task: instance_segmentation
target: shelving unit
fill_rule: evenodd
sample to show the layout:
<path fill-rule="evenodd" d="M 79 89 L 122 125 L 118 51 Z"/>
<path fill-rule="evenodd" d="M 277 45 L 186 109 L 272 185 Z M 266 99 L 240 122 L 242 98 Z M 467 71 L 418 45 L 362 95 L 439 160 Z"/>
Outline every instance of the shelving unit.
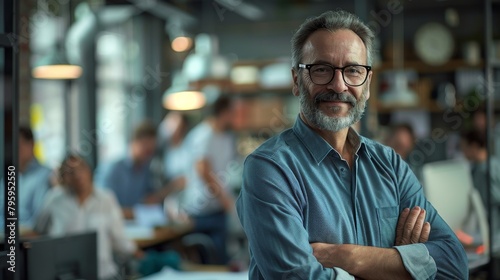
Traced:
<path fill-rule="evenodd" d="M 234 122 L 235 130 L 241 133 L 254 135 L 258 138 L 266 138 L 278 133 L 282 130 L 292 125 L 296 114 L 287 115 L 287 112 L 292 109 L 287 106 L 290 98 L 295 98 L 292 94 L 292 84 L 275 86 L 273 87 L 262 85 L 258 77 L 253 83 L 235 83 L 230 78 L 218 79 L 202 79 L 191 83 L 191 87 L 195 89 L 200 90 L 208 86 L 216 86 L 220 92 L 231 95 L 237 98 L 236 104 L 237 108 Z M 264 67 L 285 61 L 279 60 L 253 60 L 239 61 L 233 64 L 232 67 L 247 66 L 256 67 L 260 73 Z"/>
<path fill-rule="evenodd" d="M 250 96 L 262 94 L 262 93 L 279 95 L 284 94 L 291 94 L 292 84 L 272 87 L 267 87 L 260 84 L 258 77 L 254 83 L 234 83 L 230 78 L 218 79 L 213 79 L 209 78 L 196 81 L 190 84 L 193 88 L 200 89 L 210 85 L 219 87 L 220 91 L 228 94 L 242 96 L 248 95 Z M 278 59 L 271 60 L 267 59 L 265 60 L 244 60 L 233 63 L 232 68 L 243 66 L 255 67 L 260 72 L 267 66 L 279 63 L 286 62 Z"/>
<path fill-rule="evenodd" d="M 291 94 L 292 85 L 284 87 L 262 87 L 259 83 L 243 84 L 237 84 L 233 83 L 230 79 L 203 79 L 191 83 L 191 87 L 198 89 L 202 89 L 207 86 L 217 86 L 220 90 L 222 92 L 233 95 L 240 96 L 248 96 L 257 95 L 261 93 L 272 93 L 277 95 L 286 94 Z"/>
<path fill-rule="evenodd" d="M 468 63 L 462 59 L 454 59 L 442 65 L 432 66 L 418 60 L 408 60 L 404 62 L 404 70 L 412 70 L 419 74 L 419 80 L 412 86 L 410 86 L 417 94 L 419 99 L 417 104 L 412 106 L 404 105 L 385 105 L 379 100 L 380 94 L 380 81 L 378 77 L 384 71 L 394 70 L 394 63 L 390 62 L 385 62 L 378 66 L 374 70 L 374 76 L 372 79 L 372 93 L 371 106 L 375 109 L 377 114 L 388 114 L 395 111 L 402 110 L 411 110 L 422 109 L 427 110 L 431 113 L 439 113 L 444 111 L 446 109 L 441 107 L 431 95 L 436 85 L 430 77 L 434 75 L 443 74 L 451 75 L 460 69 L 474 69 L 479 70 L 484 69 L 484 61 L 480 61 L 479 63 L 473 65 Z"/>
<path fill-rule="evenodd" d="M 475 41 L 481 45 L 483 25 L 476 22 L 483 17 L 484 10 L 481 3 L 459 0 L 452 3 L 448 3 L 426 0 L 417 2 L 405 2 L 404 9 L 398 15 L 394 14 L 377 36 L 382 39 L 380 53 L 383 57 L 382 62 L 374 67 L 374 74 L 372 78 L 371 95 L 369 102 L 370 109 L 368 115 L 371 130 L 368 134 L 376 135 L 383 125 L 389 124 L 393 114 L 405 111 L 409 114 L 413 111 L 428 112 L 430 116 L 430 127 L 441 126 L 446 131 L 455 133 L 443 119 L 444 114 L 450 111 L 459 114 L 461 109 L 460 102 L 468 96 L 474 87 L 474 81 L 457 80 L 457 73 L 466 71 L 477 72 L 482 72 L 486 65 L 486 58 L 482 51 L 480 59 L 474 63 L 467 59 L 463 49 L 468 42 Z M 430 22 L 442 23 L 452 34 L 454 39 L 454 50 L 451 58 L 441 65 L 431 65 L 426 63 L 418 57 L 415 45 L 417 31 Z M 417 95 L 418 102 L 410 106 L 382 102 L 381 96 L 385 90 L 381 73 L 385 71 L 398 69 L 411 70 L 415 72 L 418 78 L 409 86 Z M 455 97 L 457 106 L 453 108 L 442 104 L 442 97 L 439 86 L 450 84 L 454 86 L 456 91 Z M 445 18 L 450 9 L 459 17 L 454 26 Z M 380 1 L 374 11 L 382 10 L 387 1 Z M 394 51 L 401 52 L 404 56 L 401 61 L 397 61 Z M 393 24 L 400 24 L 404 26 L 394 28 Z M 401 15 L 405 20 L 397 18 Z M 464 83 L 468 87 L 462 87 Z"/>
<path fill-rule="evenodd" d="M 442 65 L 429 65 L 422 61 L 418 60 L 404 60 L 404 68 L 409 69 L 415 70 L 420 73 L 426 73 L 430 74 L 448 72 L 452 72 L 456 70 L 461 68 L 465 68 L 482 69 L 484 66 L 484 61 L 480 61 L 479 63 L 475 64 L 471 64 L 463 59 L 452 59 L 446 63 Z M 375 70 L 381 71 L 390 70 L 394 69 L 394 62 L 387 61 L 378 66 Z"/>

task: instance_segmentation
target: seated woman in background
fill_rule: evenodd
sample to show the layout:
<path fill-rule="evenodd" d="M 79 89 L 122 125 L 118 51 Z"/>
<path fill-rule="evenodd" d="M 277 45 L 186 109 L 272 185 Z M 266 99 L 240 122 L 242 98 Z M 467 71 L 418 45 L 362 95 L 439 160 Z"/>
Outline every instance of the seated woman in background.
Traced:
<path fill-rule="evenodd" d="M 83 158 L 77 155 L 68 155 L 63 161 L 60 168 L 60 176 L 62 187 L 49 194 L 38 220 L 35 228 L 39 233 L 53 235 L 62 235 L 90 231 L 97 231 L 98 259 L 98 271 L 99 279 L 119 279 L 117 266 L 113 258 L 113 253 L 128 257 L 135 256 L 141 258 L 144 253 L 137 248 L 136 244 L 125 236 L 124 226 L 122 214 L 114 196 L 109 191 L 99 188 L 94 188 L 92 181 L 92 173 L 90 168 Z"/>

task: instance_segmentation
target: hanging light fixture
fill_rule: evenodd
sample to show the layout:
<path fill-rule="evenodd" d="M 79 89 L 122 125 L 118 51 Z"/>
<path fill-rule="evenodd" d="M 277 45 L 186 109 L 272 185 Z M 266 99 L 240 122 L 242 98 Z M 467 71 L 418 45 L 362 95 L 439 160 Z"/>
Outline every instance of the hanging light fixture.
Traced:
<path fill-rule="evenodd" d="M 184 52 L 188 50 L 192 47 L 193 43 L 192 39 L 190 37 L 184 36 L 180 36 L 173 39 L 171 45 L 172 49 L 176 52 Z"/>
<path fill-rule="evenodd" d="M 185 52 L 191 49 L 193 45 L 193 40 L 190 34 L 187 30 L 189 23 L 183 22 L 181 18 L 177 17 L 173 17 L 167 21 L 165 26 L 165 30 L 169 37 L 171 41 L 171 48 L 176 52 Z"/>
<path fill-rule="evenodd" d="M 172 85 L 169 89 L 166 90 L 163 96 L 163 105 L 165 109 L 177 111 L 195 110 L 204 107 L 206 103 L 206 99 L 202 91 L 191 89 L 188 80 L 179 72 L 174 75 Z"/>
<path fill-rule="evenodd" d="M 163 104 L 166 109 L 177 111 L 193 110 L 202 108 L 206 102 L 205 98 L 202 92 L 192 90 L 194 91 L 183 91 L 167 94 L 165 97 L 164 95 Z"/>
<path fill-rule="evenodd" d="M 83 71 L 81 66 L 77 65 L 70 64 L 67 59 L 64 51 L 59 42 L 47 55 L 43 57 L 37 62 L 32 70 L 32 77 L 40 79 L 76 79 L 81 76 Z"/>
<path fill-rule="evenodd" d="M 32 71 L 32 77 L 40 79 L 76 79 L 80 77 L 83 71 L 81 66 L 77 65 L 71 64 L 68 59 L 63 45 L 64 39 L 60 39 L 51 49 L 47 55 L 43 56 L 40 60 L 36 62 Z M 72 22 L 72 2 L 69 0 L 66 5 L 60 4 L 61 13 L 64 20 L 63 29 L 60 33 L 65 36 Z"/>

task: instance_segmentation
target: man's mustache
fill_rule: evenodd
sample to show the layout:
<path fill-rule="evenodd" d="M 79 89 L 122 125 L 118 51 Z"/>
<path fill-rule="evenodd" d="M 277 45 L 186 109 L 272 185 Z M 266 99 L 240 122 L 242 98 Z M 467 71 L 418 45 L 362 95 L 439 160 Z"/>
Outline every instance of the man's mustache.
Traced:
<path fill-rule="evenodd" d="M 323 92 L 318 94 L 314 97 L 314 101 L 316 104 L 320 102 L 330 102 L 334 101 L 341 102 L 345 102 L 349 103 L 354 107 L 357 103 L 357 101 L 353 95 L 343 93 L 327 92 Z"/>

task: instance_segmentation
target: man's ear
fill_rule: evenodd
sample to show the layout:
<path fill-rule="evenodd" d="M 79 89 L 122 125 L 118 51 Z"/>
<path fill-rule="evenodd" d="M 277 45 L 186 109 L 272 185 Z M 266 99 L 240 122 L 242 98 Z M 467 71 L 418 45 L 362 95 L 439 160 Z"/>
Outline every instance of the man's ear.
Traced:
<path fill-rule="evenodd" d="M 292 67 L 291 70 L 291 72 L 293 80 L 293 84 L 292 91 L 294 96 L 299 96 L 300 90 L 299 92 L 298 77 L 299 73 L 298 72 L 296 69 Z"/>

